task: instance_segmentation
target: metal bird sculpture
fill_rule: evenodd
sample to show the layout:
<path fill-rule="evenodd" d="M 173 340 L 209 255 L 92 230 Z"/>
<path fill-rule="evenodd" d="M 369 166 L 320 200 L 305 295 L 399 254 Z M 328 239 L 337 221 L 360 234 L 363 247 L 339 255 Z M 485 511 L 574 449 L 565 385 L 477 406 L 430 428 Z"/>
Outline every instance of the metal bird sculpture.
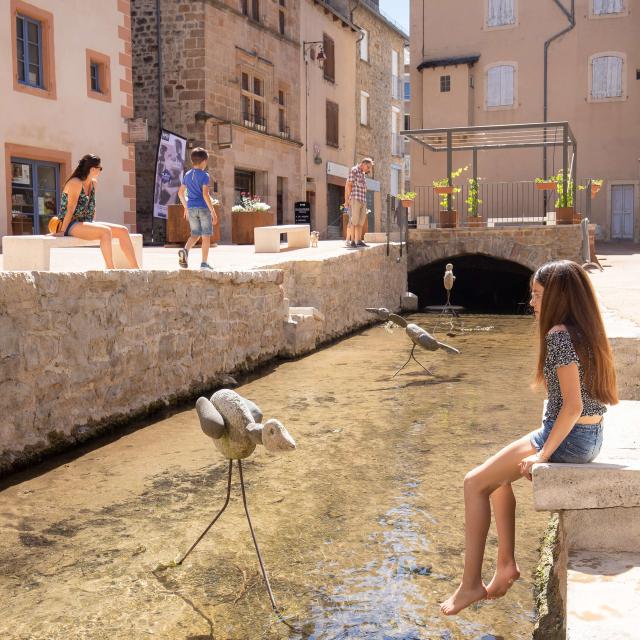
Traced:
<path fill-rule="evenodd" d="M 445 267 L 445 273 L 443 277 L 444 287 L 447 292 L 447 305 L 450 305 L 450 301 L 451 291 L 454 285 L 456 277 L 453 273 L 453 266 L 451 263 L 447 263 Z"/>
<path fill-rule="evenodd" d="M 373 314 L 378 320 L 383 321 L 388 321 L 391 313 L 389 309 L 385 308 L 365 308 L 366 311 Z"/>
<path fill-rule="evenodd" d="M 229 389 L 222 389 L 213 394 L 211 399 L 200 397 L 196 403 L 196 409 L 203 432 L 213 440 L 213 444 L 229 461 L 226 499 L 222 508 L 196 541 L 176 564 L 181 565 L 215 523 L 225 510 L 230 500 L 233 461 L 237 460 L 243 504 L 262 573 L 273 609 L 278 611 L 253 528 L 247 504 L 243 477 L 242 460 L 252 454 L 257 445 L 263 445 L 267 451 L 274 453 L 293 451 L 296 447 L 295 442 L 283 425 L 277 420 L 271 419 L 262 423 L 263 413 L 256 404 Z"/>

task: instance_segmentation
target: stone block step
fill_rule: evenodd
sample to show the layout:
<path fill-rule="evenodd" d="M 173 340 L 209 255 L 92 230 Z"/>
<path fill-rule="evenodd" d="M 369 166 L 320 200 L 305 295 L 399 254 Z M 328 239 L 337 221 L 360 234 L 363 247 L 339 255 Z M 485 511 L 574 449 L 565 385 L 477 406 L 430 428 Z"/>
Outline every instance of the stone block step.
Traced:
<path fill-rule="evenodd" d="M 534 466 L 533 477 L 534 507 L 538 510 L 552 511 L 625 507 L 640 507 L 640 401 L 623 401 L 609 409 L 605 416 L 604 441 L 601 452 L 591 464 L 540 464 Z"/>
<path fill-rule="evenodd" d="M 567 571 L 566 620 L 566 640 L 637 640 L 640 636 L 640 553 L 574 551 L 569 555 Z"/>

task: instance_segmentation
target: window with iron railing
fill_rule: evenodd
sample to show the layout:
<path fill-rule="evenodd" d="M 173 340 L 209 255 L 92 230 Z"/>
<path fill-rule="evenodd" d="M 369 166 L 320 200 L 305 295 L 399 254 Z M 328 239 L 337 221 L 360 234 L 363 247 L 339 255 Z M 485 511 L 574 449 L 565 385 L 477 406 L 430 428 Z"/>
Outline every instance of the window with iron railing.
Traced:
<path fill-rule="evenodd" d="M 287 107 L 286 103 L 287 99 L 286 92 L 282 89 L 278 91 L 278 133 L 281 137 L 286 138 L 290 138 L 290 131 L 288 126 L 286 125 L 287 117 L 286 111 Z"/>
<path fill-rule="evenodd" d="M 266 131 L 266 105 L 264 97 L 264 81 L 260 77 L 247 72 L 242 72 L 241 77 L 241 103 L 242 119 L 244 126 L 256 129 L 262 131 Z"/>

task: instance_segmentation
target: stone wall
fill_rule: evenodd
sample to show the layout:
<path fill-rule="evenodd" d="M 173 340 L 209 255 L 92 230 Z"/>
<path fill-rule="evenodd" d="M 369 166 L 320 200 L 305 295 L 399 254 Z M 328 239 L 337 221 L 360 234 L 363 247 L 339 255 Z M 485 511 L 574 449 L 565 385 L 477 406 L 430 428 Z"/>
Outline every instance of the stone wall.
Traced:
<path fill-rule="evenodd" d="M 301 355 L 320 344 L 373 322 L 365 306 L 385 306 L 398 311 L 406 285 L 406 260 L 397 260 L 397 247 L 388 258 L 383 246 L 326 260 L 296 261 L 254 271 L 205 272 L 195 271 L 95 271 L 79 273 L 39 272 L 0 272 L 0 474 L 26 462 L 164 406 L 184 400 L 224 383 L 225 374 L 246 371 L 279 356 Z M 288 306 L 314 306 L 307 325 L 312 327 L 311 335 L 299 336 L 307 313 L 289 316 Z"/>
<path fill-rule="evenodd" d="M 566 226 L 510 227 L 478 229 L 421 229 L 409 230 L 408 235 L 409 255 L 407 268 L 410 272 L 438 260 L 462 255 L 481 254 L 518 263 L 532 270 L 550 260 L 567 259 L 582 263 L 582 234 L 580 225 L 567 225 Z"/>

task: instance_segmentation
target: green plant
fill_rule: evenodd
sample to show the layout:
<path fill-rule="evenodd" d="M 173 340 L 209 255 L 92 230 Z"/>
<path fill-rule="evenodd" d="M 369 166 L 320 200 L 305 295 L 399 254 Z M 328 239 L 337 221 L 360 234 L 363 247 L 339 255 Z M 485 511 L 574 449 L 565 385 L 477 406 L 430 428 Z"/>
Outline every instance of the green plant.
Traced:
<path fill-rule="evenodd" d="M 398 193 L 395 197 L 400 200 L 413 200 L 415 199 L 417 194 L 414 192 L 400 192 L 402 193 Z"/>
<path fill-rule="evenodd" d="M 561 170 L 555 175 L 551 177 L 547 180 L 555 183 L 556 187 L 557 198 L 555 204 L 555 208 L 573 207 L 574 205 L 573 195 L 574 189 L 574 184 L 570 174 L 566 174 L 566 193 L 565 195 L 563 179 L 565 173 Z M 584 190 L 585 186 L 578 185 L 576 190 Z"/>
<path fill-rule="evenodd" d="M 449 177 L 433 180 L 433 187 L 446 187 L 450 186 L 449 181 Z M 440 206 L 445 209 L 448 208 L 450 195 L 452 194 L 439 194 Z M 469 169 L 469 165 L 461 167 L 451 173 L 450 177 L 451 181 L 456 178 Z M 461 187 L 453 187 L 453 193 L 457 193 L 461 191 Z"/>
<path fill-rule="evenodd" d="M 478 196 L 478 178 L 471 178 L 467 180 L 469 185 L 468 195 L 464 202 L 467 204 L 467 211 L 471 217 L 478 217 L 478 209 L 480 204 L 482 204 L 482 200 Z"/>
<path fill-rule="evenodd" d="M 548 179 L 542 178 L 535 178 L 534 182 L 540 184 L 545 183 L 552 182 L 555 181 L 551 178 L 546 178 Z"/>
<path fill-rule="evenodd" d="M 591 185 L 601 187 L 603 183 L 603 179 L 591 179 Z"/>

